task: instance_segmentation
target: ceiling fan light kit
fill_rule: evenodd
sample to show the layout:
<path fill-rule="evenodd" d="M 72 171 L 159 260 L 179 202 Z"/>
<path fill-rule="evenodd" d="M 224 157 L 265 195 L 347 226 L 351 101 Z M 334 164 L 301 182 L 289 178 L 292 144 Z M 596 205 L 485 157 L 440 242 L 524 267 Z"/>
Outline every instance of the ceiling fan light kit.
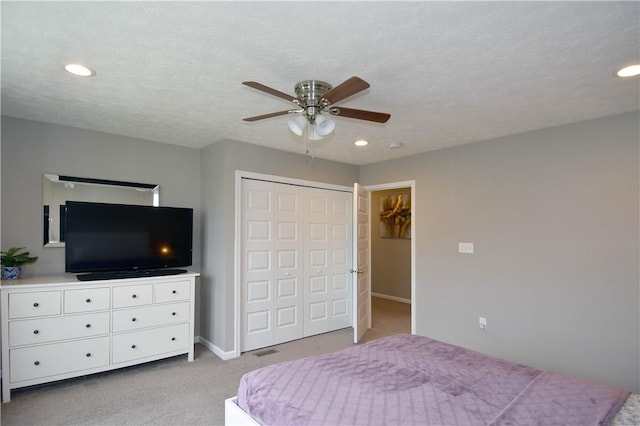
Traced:
<path fill-rule="evenodd" d="M 303 116 L 299 116 L 297 117 L 292 119 L 288 121 L 288 126 L 293 133 L 301 137 L 303 133 L 307 123 L 307 119 Z"/>
<path fill-rule="evenodd" d="M 303 114 L 288 121 L 288 128 L 297 136 L 302 136 L 306 126 L 309 140 L 319 140 L 333 132 L 336 122 L 322 114 L 327 114 L 375 122 L 384 123 L 390 118 L 390 114 L 349 108 L 329 106 L 362 91 L 370 87 L 369 83 L 355 76 L 334 87 L 324 81 L 316 80 L 307 80 L 299 82 L 295 85 L 296 98 L 287 94 L 254 81 L 246 81 L 242 84 L 294 103 L 298 108 L 245 118 L 244 121 L 254 121 L 289 114 Z"/>

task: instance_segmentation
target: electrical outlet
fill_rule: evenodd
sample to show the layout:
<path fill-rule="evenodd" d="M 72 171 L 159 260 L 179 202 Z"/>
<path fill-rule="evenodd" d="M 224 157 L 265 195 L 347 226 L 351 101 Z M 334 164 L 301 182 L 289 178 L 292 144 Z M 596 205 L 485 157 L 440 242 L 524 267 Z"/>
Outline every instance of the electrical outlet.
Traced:
<path fill-rule="evenodd" d="M 487 327 L 487 322 L 486 318 L 482 317 L 479 317 L 479 326 L 480 330 L 486 331 Z"/>
<path fill-rule="evenodd" d="M 474 243 L 460 242 L 458 246 L 458 252 L 460 253 L 469 254 L 473 254 L 474 252 Z"/>

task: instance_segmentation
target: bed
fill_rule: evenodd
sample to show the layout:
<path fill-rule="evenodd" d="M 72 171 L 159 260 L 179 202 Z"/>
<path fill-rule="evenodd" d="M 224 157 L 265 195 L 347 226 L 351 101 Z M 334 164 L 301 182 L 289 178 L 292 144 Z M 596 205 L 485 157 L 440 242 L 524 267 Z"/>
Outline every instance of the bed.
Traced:
<path fill-rule="evenodd" d="M 513 363 L 425 337 L 402 334 L 384 338 L 337 352 L 268 366 L 245 374 L 241 379 L 237 396 L 225 401 L 225 421 L 227 425 L 354 425 L 365 424 L 398 425 L 420 424 L 443 425 L 605 425 L 610 424 L 629 426 L 640 419 L 638 395 L 629 396 L 629 391 L 552 373 Z"/>

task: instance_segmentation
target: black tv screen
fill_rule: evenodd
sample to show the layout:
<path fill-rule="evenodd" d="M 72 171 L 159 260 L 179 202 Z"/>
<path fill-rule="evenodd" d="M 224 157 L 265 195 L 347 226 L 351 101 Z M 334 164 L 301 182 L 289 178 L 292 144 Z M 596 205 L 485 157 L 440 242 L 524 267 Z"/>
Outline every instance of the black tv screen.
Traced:
<path fill-rule="evenodd" d="M 67 272 L 126 271 L 155 269 L 190 266 L 192 261 L 193 208 L 161 207 L 67 201 L 66 208 L 65 268 Z"/>

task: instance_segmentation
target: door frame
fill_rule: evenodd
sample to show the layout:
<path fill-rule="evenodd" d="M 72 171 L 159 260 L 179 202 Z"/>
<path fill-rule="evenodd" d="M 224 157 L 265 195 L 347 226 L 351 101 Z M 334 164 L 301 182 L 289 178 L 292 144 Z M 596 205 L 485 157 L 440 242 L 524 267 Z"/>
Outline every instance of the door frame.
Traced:
<path fill-rule="evenodd" d="M 235 177 L 235 224 L 234 229 L 235 233 L 234 238 L 234 274 L 233 278 L 234 286 L 234 349 L 229 354 L 229 359 L 237 357 L 241 355 L 241 279 L 242 273 L 241 269 L 242 263 L 242 236 L 241 232 L 242 216 L 241 212 L 242 204 L 242 178 L 267 181 L 271 182 L 323 189 L 352 193 L 353 187 L 286 177 L 246 171 L 240 170 L 236 170 Z"/>
<path fill-rule="evenodd" d="M 409 187 L 411 190 L 411 216 L 412 220 L 411 225 L 411 285 L 411 334 L 416 334 L 416 320 L 415 297 L 416 273 L 416 263 L 415 259 L 416 247 L 416 234 L 417 222 L 414 218 L 418 217 L 417 213 L 416 186 L 415 180 L 410 180 L 406 181 L 394 182 L 372 185 L 362 185 L 369 193 L 384 190 L 405 188 Z M 372 197 L 369 195 L 369 203 L 368 210 L 371 216 L 368 224 L 369 228 L 368 235 L 371 236 L 371 228 L 373 214 Z M 371 253 L 371 239 L 369 239 L 369 253 Z M 369 306 L 372 304 L 370 299 L 369 301 Z M 371 311 L 369 321 L 371 321 Z M 368 327 L 371 328 L 371 322 Z M 371 290 L 370 292 L 370 298 L 371 300 Z"/>

